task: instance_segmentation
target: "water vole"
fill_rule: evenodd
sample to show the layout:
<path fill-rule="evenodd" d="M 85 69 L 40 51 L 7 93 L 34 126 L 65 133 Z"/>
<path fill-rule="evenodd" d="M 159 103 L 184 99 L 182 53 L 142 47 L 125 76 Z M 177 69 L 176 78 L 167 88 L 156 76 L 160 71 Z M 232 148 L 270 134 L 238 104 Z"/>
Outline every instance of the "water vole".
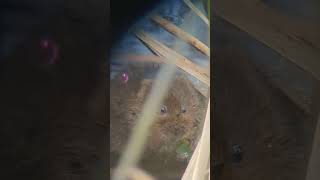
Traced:
<path fill-rule="evenodd" d="M 155 154 L 167 154 L 168 158 L 174 156 L 179 158 L 177 151 L 179 144 L 183 143 L 187 144 L 191 151 L 194 149 L 202 122 L 205 115 L 205 98 L 196 90 L 188 79 L 182 75 L 175 75 L 173 80 L 159 110 L 146 146 L 146 154 L 150 153 Z M 143 107 L 143 105 L 151 90 L 153 82 L 153 80 L 145 79 L 143 77 L 143 73 L 136 67 L 131 66 L 129 72 L 129 80 L 127 84 L 121 83 L 117 78 L 110 83 L 110 109 L 110 128 L 111 152 L 121 152 L 127 142 L 132 127 L 138 119 Z"/>

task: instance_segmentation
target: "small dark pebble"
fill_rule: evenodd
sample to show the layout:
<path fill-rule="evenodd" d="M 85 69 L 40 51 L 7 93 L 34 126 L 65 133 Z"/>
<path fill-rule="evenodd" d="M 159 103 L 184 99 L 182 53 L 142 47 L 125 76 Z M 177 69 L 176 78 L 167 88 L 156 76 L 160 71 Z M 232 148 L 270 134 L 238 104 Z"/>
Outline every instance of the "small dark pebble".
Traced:
<path fill-rule="evenodd" d="M 237 144 L 236 144 L 232 146 L 232 162 L 235 163 L 240 163 L 242 161 L 243 157 L 243 151 L 241 146 Z"/>

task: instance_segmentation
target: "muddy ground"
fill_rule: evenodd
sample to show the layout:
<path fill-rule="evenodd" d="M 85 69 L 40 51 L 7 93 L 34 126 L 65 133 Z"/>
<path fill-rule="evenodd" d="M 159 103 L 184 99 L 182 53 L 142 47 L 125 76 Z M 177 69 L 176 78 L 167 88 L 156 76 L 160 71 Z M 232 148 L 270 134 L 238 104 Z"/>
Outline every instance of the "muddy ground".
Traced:
<path fill-rule="evenodd" d="M 314 121 L 291 101 L 279 90 L 271 86 L 270 82 L 258 71 L 252 59 L 246 54 L 234 48 L 223 46 L 215 48 L 213 72 L 213 85 L 214 113 L 212 133 L 212 156 L 215 166 L 214 173 L 215 179 L 224 180 L 236 179 L 239 180 L 268 180 L 266 179 L 297 180 L 304 179 L 311 146 Z M 242 153 L 237 154 L 233 149 L 233 145 L 240 145 Z"/>

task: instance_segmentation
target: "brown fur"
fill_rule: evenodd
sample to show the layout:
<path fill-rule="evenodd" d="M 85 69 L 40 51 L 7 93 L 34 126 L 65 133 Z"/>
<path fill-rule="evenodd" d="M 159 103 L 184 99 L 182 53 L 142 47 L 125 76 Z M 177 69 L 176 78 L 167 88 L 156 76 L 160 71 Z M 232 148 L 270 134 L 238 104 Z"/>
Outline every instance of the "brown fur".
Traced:
<path fill-rule="evenodd" d="M 205 114 L 205 100 L 195 89 L 192 85 L 191 82 L 181 75 L 175 77 L 162 104 L 167 107 L 167 113 L 161 113 L 159 107 L 159 112 L 156 118 L 156 121 L 152 128 L 152 131 L 147 144 L 147 152 L 159 154 L 163 153 L 168 155 L 172 154 L 176 156 L 175 152 L 177 145 L 181 140 L 185 140 L 189 142 L 192 148 L 194 148 L 198 136 L 198 132 Z M 137 120 L 142 110 L 143 105 L 152 87 L 153 81 L 143 79 L 142 75 L 138 72 L 139 70 L 135 68 L 129 74 L 129 83 L 125 86 L 120 84 L 119 81 L 115 80 L 111 82 L 111 100 L 110 104 L 111 112 L 110 122 L 111 130 L 111 151 L 116 152 L 121 152 L 130 134 L 130 130 Z M 187 111 L 182 112 L 183 107 Z"/>

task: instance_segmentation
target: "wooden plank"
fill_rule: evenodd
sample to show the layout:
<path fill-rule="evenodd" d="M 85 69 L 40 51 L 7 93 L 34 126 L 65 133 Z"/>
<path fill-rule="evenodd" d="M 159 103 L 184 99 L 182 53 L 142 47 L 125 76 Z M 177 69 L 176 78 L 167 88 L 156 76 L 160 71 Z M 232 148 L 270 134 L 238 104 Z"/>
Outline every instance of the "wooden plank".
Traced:
<path fill-rule="evenodd" d="M 200 87 L 200 85 L 194 84 L 193 83 L 194 88 L 202 95 L 207 98 L 209 97 L 209 88 L 205 89 Z"/>
<path fill-rule="evenodd" d="M 149 63 L 147 62 L 157 63 L 161 64 L 166 62 L 164 58 L 159 56 L 153 55 L 148 55 L 130 54 L 126 54 L 122 55 L 116 55 L 115 57 L 120 59 L 124 59 L 129 61 L 140 62 L 144 62 Z M 208 97 L 209 94 L 208 89 L 201 88 L 199 85 L 193 84 L 195 88 L 199 93 L 205 97 Z"/>
<path fill-rule="evenodd" d="M 158 55 L 164 58 L 167 63 L 172 63 L 174 64 L 186 72 L 190 74 L 205 84 L 210 87 L 210 83 L 209 72 L 203 68 L 191 62 L 190 60 L 171 49 L 164 45 L 158 41 L 152 38 L 143 32 L 141 31 L 135 33 L 138 38 L 142 41 L 153 51 Z"/>
<path fill-rule="evenodd" d="M 118 59 L 122 59 L 130 61 L 139 62 L 147 62 L 160 63 L 160 64 L 164 63 L 163 57 L 155 56 L 157 55 L 149 55 L 133 54 L 123 54 L 119 55 L 114 56 Z"/>
<path fill-rule="evenodd" d="M 155 15 L 150 17 L 151 19 L 165 29 L 171 33 L 175 35 L 184 41 L 188 43 L 196 48 L 209 57 L 210 55 L 210 50 L 206 45 L 196 38 L 190 34 L 181 29 L 172 23 L 163 18 Z"/>
<path fill-rule="evenodd" d="M 189 0 L 184 0 L 185 4 L 192 10 L 209 26 L 210 26 L 209 20 L 208 19 L 195 5 Z"/>
<path fill-rule="evenodd" d="M 320 37 L 319 33 L 320 29 L 319 25 L 315 25 L 304 21 L 300 19 L 283 15 L 268 7 L 261 1 L 253 0 L 244 0 L 240 1 L 234 0 L 218 0 L 214 6 L 215 10 L 214 12 L 219 16 L 233 24 L 242 30 L 248 33 L 261 42 L 273 49 L 281 55 L 285 57 L 289 60 L 294 63 L 307 72 L 311 73 L 316 79 L 320 80 Z"/>

